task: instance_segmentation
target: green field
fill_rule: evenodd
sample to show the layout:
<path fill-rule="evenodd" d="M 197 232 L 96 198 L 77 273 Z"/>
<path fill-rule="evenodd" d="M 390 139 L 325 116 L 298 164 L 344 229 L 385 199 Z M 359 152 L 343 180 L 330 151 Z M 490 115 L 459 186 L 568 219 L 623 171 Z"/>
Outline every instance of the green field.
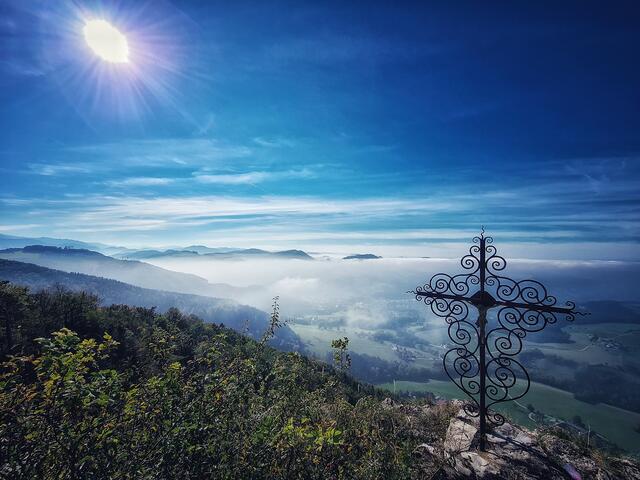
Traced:
<path fill-rule="evenodd" d="M 394 362 L 399 360 L 389 345 L 375 341 L 370 338 L 371 331 L 354 328 L 343 327 L 332 329 L 322 329 L 314 325 L 292 324 L 289 326 L 305 343 L 307 349 L 319 358 L 324 358 L 327 352 L 331 351 L 331 341 L 337 338 L 347 336 L 349 339 L 349 349 L 354 352 L 359 353 L 363 353 L 380 358 L 387 361 Z"/>
<path fill-rule="evenodd" d="M 532 382 L 530 390 L 524 398 L 519 400 L 520 405 L 532 404 L 536 409 L 555 417 L 570 420 L 576 415 L 580 416 L 585 424 L 589 424 L 591 428 L 623 448 L 635 452 L 640 452 L 640 433 L 633 430 L 640 424 L 640 414 L 624 410 L 604 404 L 589 404 L 575 399 L 571 393 L 538 383 Z M 427 383 L 396 381 L 396 391 L 419 392 L 431 392 L 446 398 L 465 398 L 464 394 L 450 381 L 431 380 Z M 526 409 L 518 406 L 515 402 L 508 402 L 495 410 L 508 415 L 516 423 L 530 427 L 535 426 L 529 418 Z M 393 391 L 393 383 L 386 383 L 377 386 Z"/>
<path fill-rule="evenodd" d="M 564 330 L 569 333 L 572 343 L 536 343 L 533 335 L 528 343 L 528 348 L 536 348 L 549 355 L 554 355 L 583 364 L 595 365 L 600 364 L 615 366 L 627 365 L 631 364 L 640 367 L 640 329 L 638 325 L 626 323 L 622 324 L 610 323 L 606 324 L 589 324 L 583 325 L 577 324 L 564 326 Z M 613 342 L 621 344 L 624 348 L 605 348 L 606 341 L 595 345 L 589 338 L 590 334 L 603 338 L 610 338 Z"/>
<path fill-rule="evenodd" d="M 565 329 L 570 335 L 572 343 L 537 343 L 533 334 L 526 345 L 525 350 L 537 349 L 549 356 L 561 357 L 584 365 L 608 365 L 613 367 L 627 365 L 640 368 L 640 327 L 634 324 L 609 324 L 566 325 Z M 372 337 L 375 330 L 349 327 L 331 328 L 320 328 L 315 325 L 293 324 L 289 325 L 306 344 L 309 350 L 322 359 L 330 349 L 331 340 L 344 336 L 349 337 L 351 351 L 378 357 L 387 361 L 396 362 L 401 360 L 393 350 L 391 343 L 375 341 Z M 419 350 L 412 349 L 417 356 L 412 366 L 419 368 L 438 368 L 441 364 L 441 355 L 447 349 L 441 344 L 449 342 L 441 328 L 409 328 L 410 333 L 425 343 L 418 346 Z M 608 348 L 602 343 L 593 343 L 590 339 L 589 335 L 611 338 L 623 348 Z M 554 372 L 559 380 L 571 377 L 573 371 L 563 371 L 561 366 L 555 366 Z"/>
<path fill-rule="evenodd" d="M 305 344 L 307 350 L 319 358 L 325 358 L 326 354 L 331 351 L 331 341 L 337 338 L 347 336 L 349 340 L 349 350 L 355 353 L 377 357 L 388 362 L 398 362 L 402 360 L 393 349 L 391 343 L 375 341 L 372 337 L 374 331 L 370 330 L 350 327 L 328 328 L 320 328 L 315 325 L 293 324 L 288 325 L 298 335 Z M 412 365 L 417 368 L 432 368 L 441 364 L 442 347 L 429 347 L 423 346 L 422 350 L 410 349 L 416 354 L 416 358 Z"/>

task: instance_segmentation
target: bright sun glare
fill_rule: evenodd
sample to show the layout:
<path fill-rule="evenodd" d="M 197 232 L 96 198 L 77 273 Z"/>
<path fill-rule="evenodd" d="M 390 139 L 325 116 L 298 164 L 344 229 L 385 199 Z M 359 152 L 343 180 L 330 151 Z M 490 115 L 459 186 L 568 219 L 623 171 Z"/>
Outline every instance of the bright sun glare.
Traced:
<path fill-rule="evenodd" d="M 106 61 L 114 63 L 124 63 L 128 62 L 129 51 L 127 39 L 120 31 L 105 20 L 90 20 L 85 25 L 83 29 L 85 40 L 89 47 L 101 58 Z"/>

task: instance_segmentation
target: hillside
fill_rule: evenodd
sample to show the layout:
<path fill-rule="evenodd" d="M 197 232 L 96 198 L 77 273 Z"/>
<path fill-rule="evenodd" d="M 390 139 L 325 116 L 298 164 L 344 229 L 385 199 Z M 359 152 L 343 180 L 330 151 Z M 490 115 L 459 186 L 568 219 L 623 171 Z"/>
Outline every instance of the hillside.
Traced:
<path fill-rule="evenodd" d="M 135 260 L 120 260 L 91 250 L 33 245 L 20 248 L 15 248 L 0 250 L 0 258 L 34 264 L 53 269 L 109 278 L 134 285 L 139 287 L 184 293 L 211 296 L 221 296 L 232 287 L 221 285 L 212 285 L 204 278 L 191 274 L 176 272 Z"/>
<path fill-rule="evenodd" d="M 86 294 L 62 292 L 30 294 L 23 288 L 0 282 L 0 296 L 5 313 L 0 326 L 0 358 L 5 360 L 0 387 L 0 475 L 17 480 L 38 478 L 289 479 L 401 479 L 422 478 L 563 479 L 574 472 L 588 478 L 638 478 L 639 464 L 597 450 L 561 431 L 528 431 L 508 423 L 496 430 L 487 455 L 477 452 L 477 422 L 465 415 L 462 402 L 431 403 L 427 401 L 397 403 L 369 385 L 358 383 L 348 375 L 348 341 L 334 345 L 335 368 L 292 353 L 277 352 L 264 344 L 282 324 L 275 304 L 266 334 L 257 342 L 218 325 L 205 324 L 174 309 L 163 315 L 147 309 L 121 306 L 99 307 L 96 298 Z"/>
<path fill-rule="evenodd" d="M 32 264 L 0 259 L 0 280 L 6 280 L 16 284 L 26 286 L 35 291 L 60 286 L 76 292 L 83 291 L 98 296 L 102 305 L 121 304 L 149 308 L 155 308 L 160 312 L 165 312 L 171 308 L 177 308 L 187 315 L 196 315 L 207 322 L 222 323 L 228 327 L 240 331 L 245 331 L 257 339 L 268 326 L 268 315 L 263 311 L 228 300 L 202 296 L 142 288 L 114 280 L 77 273 L 69 273 Z M 296 334 L 288 327 L 281 328 L 273 344 L 287 350 L 296 350 L 301 348 L 301 344 Z"/>
<path fill-rule="evenodd" d="M 16 236 L 3 234 L 0 234 L 0 248 L 4 249 L 9 248 L 21 248 L 32 245 L 43 245 L 64 248 L 86 249 L 97 250 L 101 248 L 109 248 L 107 245 L 90 243 L 69 239 L 61 239 L 46 237 L 36 237 L 38 238 Z"/>

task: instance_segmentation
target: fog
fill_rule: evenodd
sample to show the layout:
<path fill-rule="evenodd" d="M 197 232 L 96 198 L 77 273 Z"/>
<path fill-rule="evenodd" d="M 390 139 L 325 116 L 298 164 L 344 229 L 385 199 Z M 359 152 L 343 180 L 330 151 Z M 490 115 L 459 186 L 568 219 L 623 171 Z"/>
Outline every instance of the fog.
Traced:
<path fill-rule="evenodd" d="M 282 315 L 326 324 L 339 323 L 370 329 L 393 326 L 399 323 L 431 321 L 428 309 L 407 292 L 427 282 L 434 273 L 441 272 L 452 274 L 463 272 L 458 260 L 426 258 L 385 258 L 370 260 L 344 260 L 336 256 L 317 254 L 314 260 L 259 258 L 247 257 L 221 260 L 214 257 L 166 257 L 150 259 L 149 263 L 168 269 L 198 275 L 215 284 L 226 284 L 239 288 L 227 290 L 235 300 L 268 311 L 274 296 L 279 296 Z M 505 274 L 515 279 L 533 278 L 544 283 L 552 295 L 556 295 L 560 304 L 569 299 L 578 303 L 597 300 L 637 301 L 640 288 L 636 282 L 640 274 L 640 264 L 633 262 L 595 261 L 560 261 L 514 260 L 509 263 Z"/>

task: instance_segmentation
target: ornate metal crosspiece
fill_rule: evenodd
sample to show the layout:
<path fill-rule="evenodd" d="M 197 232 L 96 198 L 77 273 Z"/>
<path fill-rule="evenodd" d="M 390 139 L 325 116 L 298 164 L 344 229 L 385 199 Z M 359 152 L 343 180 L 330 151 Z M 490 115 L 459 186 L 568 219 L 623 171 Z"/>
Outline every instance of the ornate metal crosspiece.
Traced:
<path fill-rule="evenodd" d="M 489 409 L 497 404 L 523 397 L 529 390 L 530 378 L 525 368 L 515 357 L 521 352 L 526 334 L 540 331 L 548 325 L 556 322 L 558 315 L 570 321 L 583 313 L 576 311 L 574 302 L 566 302 L 564 306 L 559 306 L 555 297 L 548 294 L 546 289 L 541 283 L 534 280 L 516 281 L 500 274 L 506 268 L 506 260 L 497 254 L 492 237 L 485 236 L 483 227 L 481 235 L 473 238 L 474 244 L 460 262 L 467 272 L 452 276 L 442 273 L 435 274 L 426 285 L 419 286 L 412 292 L 417 300 L 429 305 L 434 314 L 445 319 L 448 324 L 448 334 L 455 346 L 444 354 L 443 363 L 446 374 L 472 400 L 463 407 L 468 415 L 480 418 L 480 450 L 485 450 L 487 420 L 494 426 L 502 425 L 505 420 L 501 414 Z M 477 322 L 473 323 L 467 320 L 470 304 L 478 310 Z M 493 308 L 497 309 L 495 319 L 488 323 L 487 314 Z M 512 390 L 518 386 L 518 393 Z"/>

